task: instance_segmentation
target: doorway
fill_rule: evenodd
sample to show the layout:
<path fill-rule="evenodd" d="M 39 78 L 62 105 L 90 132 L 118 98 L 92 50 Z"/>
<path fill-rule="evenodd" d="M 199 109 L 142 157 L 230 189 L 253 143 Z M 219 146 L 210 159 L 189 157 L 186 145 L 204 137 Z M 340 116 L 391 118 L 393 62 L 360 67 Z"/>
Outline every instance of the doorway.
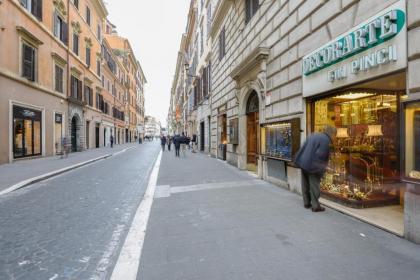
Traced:
<path fill-rule="evenodd" d="M 200 151 L 203 152 L 204 152 L 205 148 L 205 124 L 203 120 L 200 124 Z"/>
<path fill-rule="evenodd" d="M 77 116 L 73 116 L 71 124 L 71 144 L 72 152 L 77 152 L 78 150 L 79 143 L 80 139 L 80 121 Z"/>
<path fill-rule="evenodd" d="M 95 141 L 96 139 L 95 144 L 96 148 L 99 148 L 100 144 L 100 124 L 96 123 L 95 128 Z"/>
<path fill-rule="evenodd" d="M 247 169 L 254 172 L 257 172 L 257 168 L 259 152 L 259 133 L 260 135 L 259 128 L 259 102 L 257 92 L 253 91 L 248 99 L 246 110 L 247 120 Z"/>

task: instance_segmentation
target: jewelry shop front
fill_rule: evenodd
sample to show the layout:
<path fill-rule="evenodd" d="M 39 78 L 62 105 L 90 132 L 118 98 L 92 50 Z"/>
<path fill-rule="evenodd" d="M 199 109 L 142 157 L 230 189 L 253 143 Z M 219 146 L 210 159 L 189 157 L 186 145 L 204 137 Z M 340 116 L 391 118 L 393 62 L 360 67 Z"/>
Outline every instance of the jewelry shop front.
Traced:
<path fill-rule="evenodd" d="M 401 146 L 400 137 L 402 116 L 400 104 L 406 93 L 407 41 L 405 0 L 396 3 L 303 58 L 303 95 L 307 102 L 307 131 L 312 132 L 320 132 L 328 125 L 337 129 L 331 148 L 330 162 L 326 173 L 321 182 L 322 196 L 335 204 L 350 209 L 384 207 L 384 228 L 390 223 L 394 232 L 403 234 L 403 201 L 404 186 L 401 182 Z M 388 216 L 387 211 L 399 211 L 398 221 L 387 222 Z M 413 172 L 414 177 L 418 173 Z"/>

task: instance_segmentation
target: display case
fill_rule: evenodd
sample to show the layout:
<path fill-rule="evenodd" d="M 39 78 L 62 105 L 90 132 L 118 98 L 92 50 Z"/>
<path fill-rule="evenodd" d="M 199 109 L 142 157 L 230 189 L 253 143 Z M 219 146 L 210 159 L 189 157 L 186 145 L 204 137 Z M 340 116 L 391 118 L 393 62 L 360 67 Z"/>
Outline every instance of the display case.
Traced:
<path fill-rule="evenodd" d="M 405 108 L 405 153 L 405 177 L 408 179 L 420 182 L 420 103 L 410 103 Z"/>
<path fill-rule="evenodd" d="M 229 132 L 228 143 L 231 144 L 238 145 L 239 143 L 238 126 L 238 118 L 234 118 L 229 121 Z"/>
<path fill-rule="evenodd" d="M 263 125 L 264 133 L 263 135 L 265 138 L 263 150 L 266 157 L 288 161 L 292 161 L 294 156 L 297 152 L 300 146 L 300 119 L 293 119 L 291 120 Z"/>
<path fill-rule="evenodd" d="M 399 190 L 401 186 L 399 167 L 399 93 L 381 93 L 369 91 L 355 90 L 313 102 L 313 125 L 315 131 L 321 131 L 326 124 L 337 128 L 337 133 L 332 145 L 329 165 L 326 173 L 321 182 L 321 188 L 323 195 L 343 204 L 356 208 L 362 208 L 399 204 Z"/>

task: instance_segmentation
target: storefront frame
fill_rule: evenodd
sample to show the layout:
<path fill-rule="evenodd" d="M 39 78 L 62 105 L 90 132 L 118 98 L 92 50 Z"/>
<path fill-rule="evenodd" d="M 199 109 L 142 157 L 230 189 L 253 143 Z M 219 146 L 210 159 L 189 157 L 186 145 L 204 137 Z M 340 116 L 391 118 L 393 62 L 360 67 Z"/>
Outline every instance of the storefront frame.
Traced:
<path fill-rule="evenodd" d="M 394 90 L 372 89 L 364 88 L 358 86 L 374 81 L 389 77 L 395 76 L 399 74 L 407 75 L 406 68 L 401 71 L 397 71 L 392 73 L 389 73 L 354 84 L 347 85 L 343 87 L 312 96 L 306 98 L 306 122 L 307 138 L 310 134 L 315 132 L 315 103 L 320 100 L 326 99 L 332 97 L 351 91 L 361 91 L 378 95 L 384 94 L 395 95 L 397 104 L 397 112 L 396 113 L 397 117 L 396 122 L 399 128 L 400 135 L 404 135 L 398 139 L 398 145 L 396 149 L 397 165 L 399 175 L 397 178 L 401 186 L 398 194 L 398 198 L 401 203 L 401 198 L 405 195 L 401 190 L 402 187 L 404 191 L 405 182 L 403 179 L 403 172 L 405 172 L 405 166 L 402 164 L 405 157 L 405 149 L 404 145 L 405 141 L 404 119 L 405 116 L 403 108 L 403 98 L 406 94 L 406 89 Z M 327 194 L 326 198 L 335 202 L 337 202 L 346 206 L 359 208 L 360 206 L 353 205 L 346 203 L 340 202 L 334 199 Z M 364 209 L 366 206 L 362 206 Z"/>
<path fill-rule="evenodd" d="M 29 158 L 44 157 L 46 152 L 45 143 L 45 127 L 46 129 L 45 120 L 45 108 L 16 100 L 9 100 L 9 164 L 16 160 L 28 159 Z M 41 140 L 40 138 L 41 144 L 41 153 L 31 156 L 14 158 L 14 118 L 13 107 L 15 106 L 26 108 L 33 110 L 40 111 L 41 113 Z"/>

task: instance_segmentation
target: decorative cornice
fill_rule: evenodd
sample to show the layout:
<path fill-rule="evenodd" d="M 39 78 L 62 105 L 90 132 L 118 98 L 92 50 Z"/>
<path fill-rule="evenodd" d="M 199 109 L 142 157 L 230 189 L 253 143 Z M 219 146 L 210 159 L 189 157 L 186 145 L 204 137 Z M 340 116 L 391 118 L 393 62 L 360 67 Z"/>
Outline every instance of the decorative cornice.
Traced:
<path fill-rule="evenodd" d="M 37 47 L 43 44 L 43 42 L 36 37 L 29 31 L 23 27 L 21 26 L 17 26 L 16 28 L 19 34 L 32 44 Z"/>
<path fill-rule="evenodd" d="M 231 78 L 235 80 L 236 80 L 240 79 L 243 75 L 247 73 L 251 70 L 256 67 L 258 67 L 260 62 L 267 59 L 269 55 L 270 51 L 269 48 L 263 47 L 258 47 L 246 57 L 234 68 L 230 74 Z"/>
<path fill-rule="evenodd" d="M 68 62 L 57 53 L 56 52 L 52 52 L 52 54 L 51 54 L 54 60 L 58 63 L 62 65 L 66 65 L 67 63 Z"/>
<path fill-rule="evenodd" d="M 67 14 L 66 7 L 63 1 L 61 0 L 53 0 L 53 3 L 56 8 L 60 13 L 62 16 L 66 16 Z"/>
<path fill-rule="evenodd" d="M 93 46 L 92 39 L 88 37 L 85 37 L 85 41 L 88 47 L 91 48 Z"/>
<path fill-rule="evenodd" d="M 222 22 L 228 11 L 228 10 L 232 4 L 235 0 L 220 0 L 217 6 L 213 17 L 212 22 L 210 33 L 210 37 L 214 38 L 218 31 Z"/>
<path fill-rule="evenodd" d="M 81 26 L 79 22 L 72 21 L 72 23 L 71 23 L 74 33 L 81 34 L 79 33 L 83 33 L 82 32 Z"/>
<path fill-rule="evenodd" d="M 76 76 L 81 76 L 82 74 L 82 73 L 77 67 L 73 66 L 72 68 L 71 66 L 71 71 L 72 73 L 78 75 Z"/>

